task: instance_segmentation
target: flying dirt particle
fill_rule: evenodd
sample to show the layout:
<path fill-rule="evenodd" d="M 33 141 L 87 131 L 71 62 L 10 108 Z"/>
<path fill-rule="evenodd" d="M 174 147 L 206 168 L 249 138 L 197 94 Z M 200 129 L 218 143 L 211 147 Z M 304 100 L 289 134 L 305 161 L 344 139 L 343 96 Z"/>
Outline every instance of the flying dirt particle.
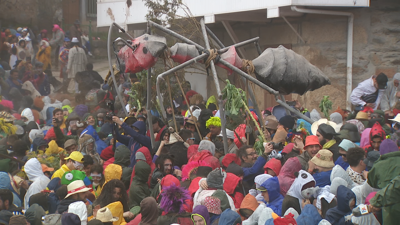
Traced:
<path fill-rule="evenodd" d="M 128 8 L 132 5 L 132 1 L 131 0 L 127 0 L 126 3 L 128 7 Z"/>
<path fill-rule="evenodd" d="M 112 20 L 113 21 L 115 22 L 115 18 L 111 9 L 112 8 L 108 8 L 107 13 L 110 17 Z"/>

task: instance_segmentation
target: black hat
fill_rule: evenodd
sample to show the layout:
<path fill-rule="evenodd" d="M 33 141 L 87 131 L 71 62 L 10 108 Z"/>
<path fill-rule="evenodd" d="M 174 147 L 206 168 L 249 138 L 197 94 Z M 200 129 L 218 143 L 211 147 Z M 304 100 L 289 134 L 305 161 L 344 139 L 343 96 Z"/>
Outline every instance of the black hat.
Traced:
<path fill-rule="evenodd" d="M 348 139 L 353 142 L 359 142 L 361 137 L 360 136 L 360 132 L 359 134 L 358 129 L 356 125 L 349 123 L 345 123 L 341 128 L 340 133 L 339 131 L 340 135 L 339 137 L 342 139 Z M 344 138 L 345 135 L 347 135 L 347 138 Z"/>
<path fill-rule="evenodd" d="M 280 124 L 284 126 L 285 128 L 289 129 L 293 129 L 295 122 L 295 121 L 293 117 L 289 115 L 286 115 L 281 118 L 280 117 L 279 124 Z"/>
<path fill-rule="evenodd" d="M 376 78 L 376 80 L 378 84 L 378 89 L 386 89 L 388 80 L 387 76 L 383 73 L 380 73 Z"/>
<path fill-rule="evenodd" d="M 329 139 L 329 140 L 333 139 L 333 136 L 338 135 L 335 131 L 335 129 L 331 126 L 327 124 L 321 124 L 318 126 L 318 130 L 317 130 L 325 139 Z"/>

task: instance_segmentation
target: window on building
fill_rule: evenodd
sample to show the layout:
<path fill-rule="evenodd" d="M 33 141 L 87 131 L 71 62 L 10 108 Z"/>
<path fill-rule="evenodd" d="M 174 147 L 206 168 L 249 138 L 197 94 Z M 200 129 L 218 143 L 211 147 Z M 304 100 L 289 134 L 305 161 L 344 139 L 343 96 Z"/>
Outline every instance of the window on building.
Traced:
<path fill-rule="evenodd" d="M 97 17 L 97 0 L 87 0 L 87 17 Z"/>

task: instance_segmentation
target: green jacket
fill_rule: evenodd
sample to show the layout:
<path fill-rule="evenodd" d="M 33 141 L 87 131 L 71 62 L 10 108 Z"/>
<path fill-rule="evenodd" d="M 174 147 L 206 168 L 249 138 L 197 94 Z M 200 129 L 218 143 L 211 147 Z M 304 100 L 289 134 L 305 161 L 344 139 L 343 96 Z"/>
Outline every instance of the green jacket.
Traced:
<path fill-rule="evenodd" d="M 400 151 L 396 151 L 396 152 L 387 153 L 387 154 L 380 156 L 380 157 L 374 164 L 371 170 L 369 171 L 368 176 L 368 183 L 371 187 L 381 189 L 385 188 L 389 183 L 390 181 L 399 175 L 400 175 L 400 167 L 399 163 L 400 159 Z"/>
<path fill-rule="evenodd" d="M 390 181 L 388 185 L 384 188 L 377 192 L 377 194 L 370 200 L 370 204 L 375 207 L 382 208 L 383 219 L 384 225 L 392 225 L 399 224 L 400 218 L 400 176 L 398 176 L 391 181 Z"/>
<path fill-rule="evenodd" d="M 114 164 L 120 165 L 122 168 L 122 177 L 121 179 L 126 186 L 129 187 L 129 183 L 131 179 L 132 169 L 133 168 L 129 167 L 130 163 L 130 151 L 128 147 L 124 145 L 120 145 L 116 148 L 114 156 L 115 159 Z"/>
<path fill-rule="evenodd" d="M 150 196 L 151 193 L 148 187 L 147 183 L 149 176 L 151 172 L 151 168 L 150 167 L 146 162 L 139 160 L 135 165 L 135 175 L 130 186 L 129 195 L 130 204 L 129 208 L 133 208 L 135 206 L 140 206 L 141 201 L 145 198 Z"/>

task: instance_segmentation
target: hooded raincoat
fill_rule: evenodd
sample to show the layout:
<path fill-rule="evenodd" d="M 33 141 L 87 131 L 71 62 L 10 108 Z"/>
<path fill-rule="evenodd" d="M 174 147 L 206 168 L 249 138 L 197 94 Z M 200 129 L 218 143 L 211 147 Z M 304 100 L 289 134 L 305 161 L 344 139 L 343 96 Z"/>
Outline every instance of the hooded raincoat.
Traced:
<path fill-rule="evenodd" d="M 116 148 L 114 156 L 115 159 L 114 164 L 120 165 L 122 168 L 122 175 L 121 180 L 125 183 L 131 184 L 130 183 L 131 179 L 132 169 L 133 168 L 129 167 L 130 163 L 130 152 L 127 146 L 123 145 L 120 145 Z"/>
<path fill-rule="evenodd" d="M 241 224 L 241 219 L 240 215 L 236 212 L 228 208 L 223 212 L 222 213 L 220 217 L 218 225 L 234 225 Z"/>
<path fill-rule="evenodd" d="M 242 220 L 244 220 L 246 219 L 245 215 L 240 212 L 244 209 L 248 209 L 253 211 L 253 213 L 254 213 L 259 205 L 259 204 L 255 198 L 255 197 L 250 194 L 247 194 L 243 200 L 241 205 L 239 209 L 238 208 L 238 212 L 241 216 Z"/>
<path fill-rule="evenodd" d="M 315 185 L 315 181 L 312 175 L 307 172 L 303 170 L 300 170 L 298 175 L 296 179 L 294 181 L 283 201 L 282 206 L 282 212 L 286 212 L 286 210 L 292 207 L 293 208 L 300 214 L 302 211 L 301 207 L 302 205 L 302 201 L 304 198 L 301 193 L 304 188 L 305 185 L 309 185 L 312 187 L 316 186 Z"/>
<path fill-rule="evenodd" d="M 318 224 L 322 219 L 322 218 L 317 209 L 314 205 L 310 204 L 307 204 L 303 209 L 301 214 L 296 218 L 297 225 L 311 225 Z"/>
<path fill-rule="evenodd" d="M 146 163 L 151 167 L 151 173 L 152 175 L 156 167 L 153 161 L 152 160 L 151 154 L 148 148 L 146 147 L 140 147 L 137 152 L 142 152 L 146 159 Z M 135 175 L 135 166 L 132 171 L 132 173 L 130 179 L 130 183 L 132 183 L 132 180 Z M 150 186 L 151 180 L 151 176 L 150 175 L 148 182 L 147 181 L 149 188 Z"/>
<path fill-rule="evenodd" d="M 151 170 L 150 166 L 145 162 L 143 161 L 138 161 L 135 166 L 135 176 L 132 181 L 129 192 L 130 208 L 134 207 L 135 206 L 140 206 L 141 201 L 145 198 L 149 196 L 150 196 L 150 191 L 147 184 L 148 178 L 150 174 Z"/>
<path fill-rule="evenodd" d="M 302 167 L 298 158 L 296 157 L 291 157 L 293 158 L 289 158 L 283 166 L 278 177 L 279 182 L 280 186 L 280 190 L 282 195 L 286 195 L 287 192 L 290 188 L 296 177 L 295 177 L 294 173 L 299 171 Z"/>
<path fill-rule="evenodd" d="M 280 194 L 280 190 L 279 181 L 277 177 L 273 177 L 265 181 L 261 186 L 267 189 L 269 197 L 269 202 L 267 202 L 266 206 L 272 209 L 278 216 L 282 216 L 282 204 L 284 197 Z"/>
<path fill-rule="evenodd" d="M 33 182 L 29 187 L 25 195 L 24 201 L 25 209 L 29 209 L 29 198 L 33 195 L 38 193 L 45 189 L 50 181 L 50 179 L 42 172 L 42 168 L 40 162 L 35 158 L 31 158 L 33 159 L 28 160 L 24 167 L 25 168 L 25 172 L 29 180 L 29 181 Z"/>
<path fill-rule="evenodd" d="M 95 141 L 96 145 L 96 149 L 99 156 L 100 155 L 104 148 L 108 147 L 106 143 L 102 140 L 99 137 L 95 129 L 92 125 L 89 125 L 82 131 L 81 136 L 85 134 L 87 134 L 93 137 Z"/>
<path fill-rule="evenodd" d="M 197 205 L 193 210 L 192 215 L 192 219 L 194 223 L 193 216 L 198 216 L 202 218 L 204 220 L 205 224 L 206 225 L 211 225 L 210 221 L 210 217 L 206 206 L 202 205 Z"/>
<path fill-rule="evenodd" d="M 337 192 L 337 206 L 328 210 L 326 214 L 326 218 L 325 219 L 331 223 L 333 225 L 342 225 L 352 224 L 351 221 L 345 221 L 345 216 L 346 216 L 352 213 L 352 211 L 349 205 L 351 199 L 357 200 L 355 195 L 351 190 L 344 186 L 339 186 Z"/>
<path fill-rule="evenodd" d="M 238 208 L 239 208 L 241 203 L 243 200 L 244 196 L 242 192 L 236 190 L 238 186 L 241 179 L 237 176 L 236 175 L 228 172 L 224 183 L 223 186 L 224 191 L 230 196 L 231 196 L 234 202 L 235 207 Z M 243 190 L 240 186 L 239 189 L 239 190 Z"/>

